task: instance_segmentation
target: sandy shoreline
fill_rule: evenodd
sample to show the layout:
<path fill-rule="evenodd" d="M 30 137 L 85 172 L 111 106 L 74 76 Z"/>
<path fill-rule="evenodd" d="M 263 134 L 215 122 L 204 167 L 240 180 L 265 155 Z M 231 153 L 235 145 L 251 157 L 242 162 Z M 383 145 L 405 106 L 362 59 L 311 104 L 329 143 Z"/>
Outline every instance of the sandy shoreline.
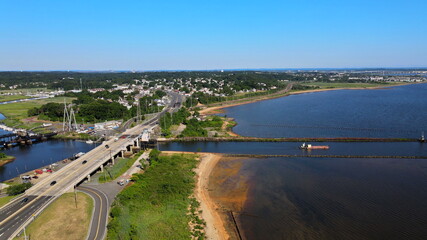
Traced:
<path fill-rule="evenodd" d="M 202 211 L 202 217 L 206 222 L 205 232 L 206 234 L 206 239 L 211 240 L 225 240 L 230 239 L 230 236 L 226 230 L 224 221 L 221 217 L 218 211 L 219 207 L 211 198 L 209 194 L 209 178 L 213 169 L 221 158 L 221 154 L 205 153 L 184 152 L 172 151 L 163 151 L 163 153 L 168 154 L 196 154 L 200 156 L 200 161 L 197 168 L 195 170 L 197 177 L 195 192 L 194 193 L 196 198 L 200 203 L 200 207 Z"/>

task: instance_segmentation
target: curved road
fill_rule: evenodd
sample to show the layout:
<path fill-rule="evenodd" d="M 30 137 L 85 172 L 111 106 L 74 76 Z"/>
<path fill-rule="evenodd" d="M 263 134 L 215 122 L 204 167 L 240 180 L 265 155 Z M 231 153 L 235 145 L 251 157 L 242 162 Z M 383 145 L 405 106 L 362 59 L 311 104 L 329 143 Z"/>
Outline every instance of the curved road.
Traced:
<path fill-rule="evenodd" d="M 76 189 L 88 194 L 94 199 L 94 209 L 91 224 L 89 229 L 89 233 L 86 240 L 103 240 L 105 236 L 107 224 L 109 205 L 107 196 L 102 192 L 96 189 L 90 187 L 84 186 L 80 186 Z"/>

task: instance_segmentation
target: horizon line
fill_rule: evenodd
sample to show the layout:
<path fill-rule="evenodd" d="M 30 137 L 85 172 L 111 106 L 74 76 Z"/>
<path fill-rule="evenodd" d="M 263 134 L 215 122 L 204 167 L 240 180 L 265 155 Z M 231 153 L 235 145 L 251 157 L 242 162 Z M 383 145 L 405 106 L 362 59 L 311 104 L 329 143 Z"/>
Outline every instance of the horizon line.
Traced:
<path fill-rule="evenodd" d="M 314 67 L 296 68 L 235 68 L 223 69 L 219 68 L 209 69 L 169 69 L 147 70 L 136 70 L 126 69 L 118 70 L 120 69 L 112 70 L 113 69 L 93 70 L 71 69 L 66 70 L 62 69 L 40 70 L 0 70 L 0 72 L 136 72 L 134 73 L 141 72 L 196 72 L 233 71 L 268 71 L 305 70 L 394 70 L 398 69 L 411 70 L 427 70 L 427 66 L 422 67 L 322 67 L 318 68 Z"/>

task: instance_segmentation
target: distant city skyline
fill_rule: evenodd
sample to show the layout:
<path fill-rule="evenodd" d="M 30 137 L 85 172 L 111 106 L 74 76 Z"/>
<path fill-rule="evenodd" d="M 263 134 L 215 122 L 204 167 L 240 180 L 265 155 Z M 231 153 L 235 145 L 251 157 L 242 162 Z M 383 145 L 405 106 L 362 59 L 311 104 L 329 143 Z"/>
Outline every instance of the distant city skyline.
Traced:
<path fill-rule="evenodd" d="M 397 1 L 338 0 L 318 1 L 313 0 L 293 1 L 226 1 L 222 0 L 205 2 L 192 0 L 178 1 L 92 1 L 30 1 L 1 1 L 0 7 L 3 11 L 0 17 L 2 32 L 0 39 L 0 71 L 99 70 L 133 70 L 138 71 L 181 70 L 278 69 L 364 68 L 422 68 L 427 66 L 427 16 L 424 12 L 427 7 L 427 2 L 419 0 Z"/>

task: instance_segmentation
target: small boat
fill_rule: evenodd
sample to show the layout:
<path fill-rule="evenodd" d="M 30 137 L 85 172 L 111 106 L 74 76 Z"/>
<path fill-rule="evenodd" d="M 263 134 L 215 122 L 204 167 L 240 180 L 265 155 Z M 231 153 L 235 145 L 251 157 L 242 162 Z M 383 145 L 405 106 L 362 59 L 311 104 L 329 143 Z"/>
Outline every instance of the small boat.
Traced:
<path fill-rule="evenodd" d="M 86 143 L 89 144 L 93 144 L 95 142 L 91 140 L 87 140 Z"/>
<path fill-rule="evenodd" d="M 329 149 L 329 146 L 325 145 L 321 146 L 314 146 L 310 144 L 303 143 L 299 148 L 305 150 L 311 150 L 320 149 L 325 150 Z"/>

